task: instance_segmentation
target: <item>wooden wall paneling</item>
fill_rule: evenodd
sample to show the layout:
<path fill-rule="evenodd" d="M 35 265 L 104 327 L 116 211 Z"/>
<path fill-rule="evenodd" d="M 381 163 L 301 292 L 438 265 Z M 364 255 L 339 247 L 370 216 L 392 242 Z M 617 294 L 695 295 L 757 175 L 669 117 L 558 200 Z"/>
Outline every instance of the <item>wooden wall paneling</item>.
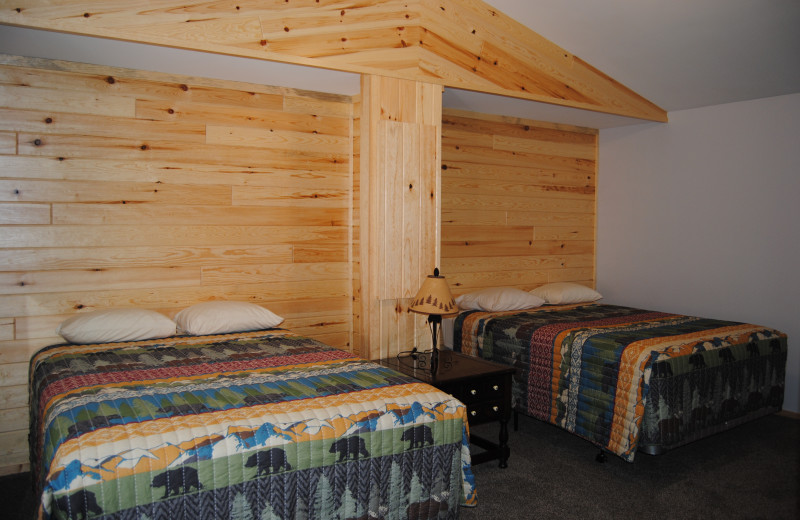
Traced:
<path fill-rule="evenodd" d="M 353 138 L 351 169 L 352 202 L 350 206 L 351 237 L 348 250 L 351 258 L 352 293 L 351 304 L 352 325 L 351 330 L 351 344 L 355 352 L 361 356 L 367 357 L 363 351 L 365 344 L 362 340 L 361 334 L 362 328 L 362 295 L 361 230 L 361 208 L 362 200 L 361 193 L 362 141 L 361 137 L 362 127 L 362 98 L 360 94 L 353 99 L 353 117 L 351 121 L 351 134 Z"/>
<path fill-rule="evenodd" d="M 439 137 L 441 126 L 441 87 L 383 77 L 363 76 L 362 81 L 361 150 L 360 195 L 361 328 L 362 355 L 371 358 L 383 357 L 418 346 L 428 348 L 422 342 L 426 336 L 424 317 L 408 312 L 408 306 L 424 278 L 437 265 L 439 252 L 440 168 Z"/>
<path fill-rule="evenodd" d="M 446 110 L 443 119 L 442 148 L 442 270 L 450 281 L 455 295 L 487 287 L 510 286 L 528 290 L 548 282 L 575 281 L 594 286 L 597 131 L 589 129 L 505 117 Z"/>
<path fill-rule="evenodd" d="M 17 137 L 15 133 L 9 132 L 0 132 L 0 153 L 5 154 L 12 154 L 16 153 L 17 141 Z"/>
<path fill-rule="evenodd" d="M 25 470 L 27 458 L 27 373 L 29 357 L 39 348 L 62 340 L 54 334 L 57 324 L 75 313 L 110 307 L 144 307 L 171 315 L 193 303 L 216 299 L 256 302 L 285 317 L 284 326 L 342 349 L 352 349 L 352 207 L 353 103 L 349 97 L 254 85 L 2 55 L 0 59 L 0 390 L 0 474 Z"/>

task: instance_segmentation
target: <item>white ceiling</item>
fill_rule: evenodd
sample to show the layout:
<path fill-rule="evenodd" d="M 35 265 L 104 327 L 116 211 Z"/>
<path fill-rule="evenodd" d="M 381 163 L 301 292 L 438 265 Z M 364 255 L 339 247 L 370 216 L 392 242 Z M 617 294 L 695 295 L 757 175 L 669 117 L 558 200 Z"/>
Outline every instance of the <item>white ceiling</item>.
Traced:
<path fill-rule="evenodd" d="M 670 112 L 678 110 L 800 92 L 800 0 L 488 0 L 490 4 Z M 219 78 L 354 95 L 359 89 L 358 75 L 247 59 L 0 26 L 0 52 L 5 53 Z M 448 88 L 443 97 L 447 107 L 603 128 L 641 123 L 639 120 Z"/>

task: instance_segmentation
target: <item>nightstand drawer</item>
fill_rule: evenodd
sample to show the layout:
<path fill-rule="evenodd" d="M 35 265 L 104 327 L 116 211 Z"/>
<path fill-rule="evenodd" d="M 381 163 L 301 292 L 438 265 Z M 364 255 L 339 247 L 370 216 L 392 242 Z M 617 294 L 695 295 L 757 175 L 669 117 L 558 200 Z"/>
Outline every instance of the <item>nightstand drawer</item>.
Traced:
<path fill-rule="evenodd" d="M 472 405 L 467 404 L 467 410 L 468 420 L 471 425 L 476 425 L 486 422 L 497 421 L 503 417 L 504 409 L 502 402 L 498 400 L 495 402 L 485 402 Z"/>
<path fill-rule="evenodd" d="M 504 386 L 505 382 L 504 377 L 491 377 L 482 379 L 473 379 L 457 385 L 450 385 L 445 389 L 452 394 L 452 395 L 466 404 L 490 401 L 501 401 L 503 396 Z"/>

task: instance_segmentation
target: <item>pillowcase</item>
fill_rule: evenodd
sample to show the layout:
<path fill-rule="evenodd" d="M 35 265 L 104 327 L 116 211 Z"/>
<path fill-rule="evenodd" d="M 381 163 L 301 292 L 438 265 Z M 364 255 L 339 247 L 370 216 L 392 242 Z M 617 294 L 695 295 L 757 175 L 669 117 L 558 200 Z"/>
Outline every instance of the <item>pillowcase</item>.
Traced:
<path fill-rule="evenodd" d="M 482 290 L 462 295 L 456 298 L 456 302 L 460 309 L 465 310 L 499 311 L 520 310 L 538 307 L 544 304 L 544 300 L 528 292 L 519 289 L 507 287 L 496 287 Z"/>
<path fill-rule="evenodd" d="M 547 304 L 564 304 L 590 302 L 600 299 L 602 295 L 590 288 L 580 284 L 569 282 L 558 282 L 544 285 L 529 292 L 539 297 L 546 301 Z"/>
<path fill-rule="evenodd" d="M 254 303 L 231 301 L 212 301 L 196 304 L 182 310 L 175 315 L 175 320 L 180 331 L 192 335 L 206 335 L 248 331 L 272 328 L 282 323 L 285 319 Z"/>
<path fill-rule="evenodd" d="M 78 344 L 120 342 L 163 338 L 176 334 L 176 323 L 164 315 L 155 311 L 135 308 L 113 309 L 92 311 L 75 315 L 65 320 L 57 327 L 56 332 L 68 342 Z"/>

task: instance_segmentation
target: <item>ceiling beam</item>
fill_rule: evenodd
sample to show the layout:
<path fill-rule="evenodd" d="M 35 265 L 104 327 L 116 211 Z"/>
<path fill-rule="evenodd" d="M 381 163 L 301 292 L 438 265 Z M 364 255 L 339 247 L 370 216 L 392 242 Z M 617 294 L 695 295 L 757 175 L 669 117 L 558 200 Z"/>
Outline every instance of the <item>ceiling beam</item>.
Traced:
<path fill-rule="evenodd" d="M 654 121 L 667 121 L 665 111 L 590 65 L 480 0 L 159 0 L 144 3 L 119 0 L 0 0 L 0 23 L 12 25 L 325 68 L 349 72 L 388 76 Z"/>

